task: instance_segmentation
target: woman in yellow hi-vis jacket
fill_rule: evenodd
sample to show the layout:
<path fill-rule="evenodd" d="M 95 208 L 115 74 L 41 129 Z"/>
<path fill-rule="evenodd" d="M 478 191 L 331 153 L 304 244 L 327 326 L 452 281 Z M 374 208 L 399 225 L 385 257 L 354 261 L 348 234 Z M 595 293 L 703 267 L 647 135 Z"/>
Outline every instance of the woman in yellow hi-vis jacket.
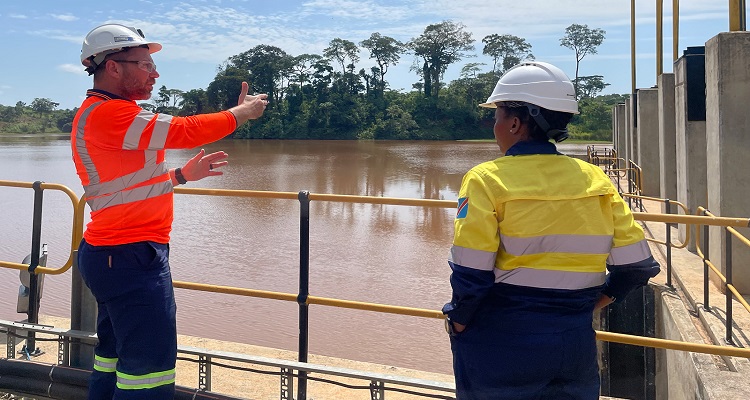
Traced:
<path fill-rule="evenodd" d="M 504 157 L 475 166 L 464 177 L 459 196 L 453 244 L 450 256 L 452 299 L 444 308 L 450 334 L 458 399 L 598 399 L 600 385 L 592 320 L 594 311 L 624 297 L 659 273 L 659 265 L 653 258 L 641 228 L 609 179 L 598 167 L 558 153 L 554 144 L 567 138 L 567 124 L 578 109 L 573 86 L 568 77 L 555 66 L 540 62 L 525 62 L 510 69 L 501 77 L 489 99 L 480 106 L 495 109 L 494 135 Z"/>

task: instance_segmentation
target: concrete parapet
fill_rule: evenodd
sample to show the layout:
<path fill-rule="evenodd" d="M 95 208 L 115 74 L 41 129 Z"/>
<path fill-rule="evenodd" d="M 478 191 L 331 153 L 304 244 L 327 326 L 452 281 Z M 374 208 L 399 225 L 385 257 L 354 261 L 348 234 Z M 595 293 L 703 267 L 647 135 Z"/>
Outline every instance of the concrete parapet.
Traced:
<path fill-rule="evenodd" d="M 705 59 L 702 48 L 691 48 L 675 62 L 674 68 L 675 74 L 675 118 L 676 140 L 676 187 L 677 195 L 676 199 L 688 208 L 690 214 L 694 214 L 698 206 L 704 206 L 708 204 L 706 192 L 706 132 L 705 109 L 705 73 L 704 69 Z M 695 240 L 696 234 L 694 227 L 690 227 L 691 231 L 688 246 L 689 251 L 696 252 Z M 681 241 L 686 240 L 688 227 L 684 225 L 679 225 L 679 237 Z M 685 214 L 679 209 L 679 214 Z"/>
<path fill-rule="evenodd" d="M 716 215 L 728 217 L 750 217 L 750 175 L 745 167 L 750 141 L 750 113 L 748 107 L 750 98 L 750 32 L 721 32 L 706 43 L 705 69 L 706 73 L 706 128 L 708 208 Z M 742 268 L 750 257 L 750 249 L 735 239 L 732 254 L 733 268 L 733 283 L 742 294 L 750 294 L 750 268 Z M 723 229 L 717 227 L 710 230 L 710 258 L 725 274 L 727 269 L 726 241 Z M 747 236 L 749 232 L 744 228 L 739 231 Z"/>
<path fill-rule="evenodd" d="M 659 142 L 658 89 L 639 89 L 637 103 L 637 145 L 638 163 L 642 169 L 643 173 L 642 190 L 644 195 L 648 196 L 659 197 L 660 193 L 660 165 Z"/>
<path fill-rule="evenodd" d="M 660 193 L 659 197 L 672 200 L 677 200 L 676 171 L 676 147 L 675 124 L 675 83 L 674 74 L 670 73 L 666 73 L 659 76 L 657 80 L 658 92 L 659 142 L 660 184 Z M 666 212 L 666 204 L 662 208 L 662 212 Z"/>

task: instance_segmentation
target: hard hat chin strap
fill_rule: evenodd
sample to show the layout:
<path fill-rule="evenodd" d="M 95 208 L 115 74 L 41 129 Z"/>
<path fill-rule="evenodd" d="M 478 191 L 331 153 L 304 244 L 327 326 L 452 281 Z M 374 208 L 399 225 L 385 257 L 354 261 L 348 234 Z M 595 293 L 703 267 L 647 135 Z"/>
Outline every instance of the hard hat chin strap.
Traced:
<path fill-rule="evenodd" d="M 556 144 L 565 140 L 569 137 L 567 129 L 551 129 L 549 124 L 543 116 L 540 111 L 539 106 L 529 103 L 525 103 L 526 106 L 529 112 L 529 115 L 533 118 L 536 123 L 549 138 L 555 140 Z"/>

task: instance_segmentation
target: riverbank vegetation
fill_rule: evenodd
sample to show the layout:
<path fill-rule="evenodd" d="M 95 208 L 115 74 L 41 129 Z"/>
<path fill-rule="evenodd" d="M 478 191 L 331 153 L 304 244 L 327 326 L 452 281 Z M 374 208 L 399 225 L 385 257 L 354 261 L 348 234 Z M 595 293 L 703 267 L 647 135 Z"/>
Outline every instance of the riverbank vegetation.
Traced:
<path fill-rule="evenodd" d="M 534 59 L 531 44 L 517 36 L 491 34 L 482 39 L 482 52 L 493 60 L 491 68 L 482 63 L 464 63 L 458 79 L 444 83 L 443 76 L 448 66 L 474 56 L 474 40 L 463 24 L 449 21 L 427 26 L 421 35 L 405 44 L 376 32 L 358 44 L 341 38 L 333 38 L 322 54 L 305 54 L 294 56 L 275 46 L 260 45 L 229 58 L 219 68 L 214 80 L 204 89 L 181 90 L 162 86 L 150 101 L 140 104 L 150 111 L 182 116 L 225 109 L 236 103 L 241 81 L 250 82 L 252 92 L 269 94 L 270 103 L 263 117 L 239 128 L 234 134 L 235 138 L 291 139 L 458 140 L 492 138 L 493 112 L 476 107 L 485 100 L 499 78 L 506 70 L 525 59 Z M 601 75 L 578 76 L 578 67 L 585 54 L 593 54 L 604 39 L 604 31 L 573 23 L 559 42 L 576 53 L 575 83 L 581 114 L 573 119 L 570 128 L 572 138 L 601 141 L 611 140 L 611 107 L 625 99 L 623 95 L 598 95 L 607 85 Z M 59 103 L 47 98 L 35 98 L 31 104 L 0 105 L 0 132 L 31 134 L 70 132 L 75 110 L 58 110 Z M 388 68 L 397 64 L 406 54 L 413 57 L 412 70 L 418 79 L 408 91 L 392 90 L 386 79 Z M 367 53 L 376 65 L 368 69 L 357 67 L 362 53 Z"/>

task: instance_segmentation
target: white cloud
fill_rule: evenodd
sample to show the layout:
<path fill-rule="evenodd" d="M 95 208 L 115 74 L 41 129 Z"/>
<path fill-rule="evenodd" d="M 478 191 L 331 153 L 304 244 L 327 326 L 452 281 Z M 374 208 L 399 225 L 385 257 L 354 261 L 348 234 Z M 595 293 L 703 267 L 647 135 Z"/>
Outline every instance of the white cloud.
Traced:
<path fill-rule="evenodd" d="M 37 30 L 27 32 L 31 35 L 37 36 L 49 39 L 54 39 L 77 44 L 79 45 L 82 43 L 83 37 L 66 31 L 58 30 L 50 30 L 47 29 L 43 30 Z"/>
<path fill-rule="evenodd" d="M 371 0 L 362 1 L 348 0 L 312 0 L 302 3 L 302 10 L 303 14 L 308 14 L 323 15 L 331 17 L 382 21 L 383 20 L 400 20 L 414 14 L 414 5 L 410 4 L 405 4 L 401 6 L 382 6 Z"/>
<path fill-rule="evenodd" d="M 10 18 L 19 19 L 28 19 L 28 16 L 21 14 L 10 14 L 9 16 Z"/>
<path fill-rule="evenodd" d="M 73 15 L 69 14 L 50 14 L 50 16 L 54 19 L 55 19 L 67 22 L 75 21 L 79 19 L 79 18 Z"/>
<path fill-rule="evenodd" d="M 88 75 L 85 71 L 82 65 L 78 65 L 72 64 L 66 63 L 68 64 L 62 64 L 57 66 L 56 68 L 61 71 L 74 74 L 83 76 L 87 76 Z"/>

